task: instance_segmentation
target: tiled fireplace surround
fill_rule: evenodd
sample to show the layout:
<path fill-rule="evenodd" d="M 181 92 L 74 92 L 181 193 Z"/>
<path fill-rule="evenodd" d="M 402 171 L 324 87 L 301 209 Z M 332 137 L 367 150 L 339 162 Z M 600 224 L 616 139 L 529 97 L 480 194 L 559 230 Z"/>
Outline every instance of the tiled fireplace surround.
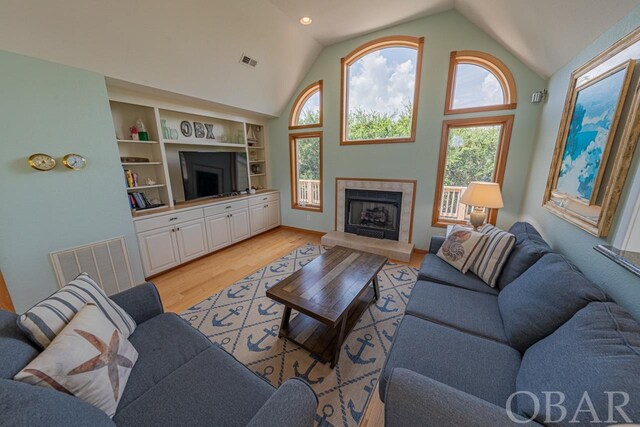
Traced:
<path fill-rule="evenodd" d="M 400 261 L 409 261 L 414 245 L 410 243 L 413 223 L 413 214 L 416 189 L 416 180 L 396 180 L 349 178 L 336 178 L 336 197 L 335 230 L 323 236 L 322 243 L 330 246 L 339 245 L 381 254 Z M 346 189 L 383 191 L 396 192 L 402 193 L 402 200 L 400 208 L 400 220 L 398 241 L 359 236 L 351 233 L 345 233 L 346 201 Z"/>

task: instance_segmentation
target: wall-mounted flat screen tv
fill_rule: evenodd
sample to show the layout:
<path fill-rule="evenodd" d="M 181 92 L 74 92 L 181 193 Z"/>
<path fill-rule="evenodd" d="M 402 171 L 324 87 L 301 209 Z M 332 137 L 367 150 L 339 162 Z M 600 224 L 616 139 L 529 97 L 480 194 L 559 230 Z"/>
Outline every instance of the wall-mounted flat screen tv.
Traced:
<path fill-rule="evenodd" d="M 185 198 L 187 200 L 224 195 L 228 193 L 243 191 L 249 188 L 247 157 L 245 152 L 230 151 L 208 152 L 180 151 L 179 153 Z"/>

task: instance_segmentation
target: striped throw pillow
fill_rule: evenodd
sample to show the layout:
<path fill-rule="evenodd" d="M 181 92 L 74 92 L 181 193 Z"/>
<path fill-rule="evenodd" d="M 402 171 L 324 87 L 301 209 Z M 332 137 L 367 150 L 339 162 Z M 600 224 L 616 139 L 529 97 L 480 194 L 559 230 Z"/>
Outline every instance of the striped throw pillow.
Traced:
<path fill-rule="evenodd" d="M 471 267 L 470 270 L 483 280 L 487 284 L 492 287 L 496 286 L 497 280 L 512 250 L 515 245 L 516 239 L 514 235 L 508 232 L 499 229 L 490 224 L 485 224 L 479 231 L 488 237 L 485 242 L 478 257 Z"/>
<path fill-rule="evenodd" d="M 136 323 L 126 312 L 107 296 L 104 292 L 88 274 L 82 273 L 68 284 L 18 317 L 17 322 L 20 329 L 28 335 L 33 342 L 44 350 L 79 311 L 88 303 L 96 305 L 113 325 L 127 338 L 132 334 L 136 327 Z"/>

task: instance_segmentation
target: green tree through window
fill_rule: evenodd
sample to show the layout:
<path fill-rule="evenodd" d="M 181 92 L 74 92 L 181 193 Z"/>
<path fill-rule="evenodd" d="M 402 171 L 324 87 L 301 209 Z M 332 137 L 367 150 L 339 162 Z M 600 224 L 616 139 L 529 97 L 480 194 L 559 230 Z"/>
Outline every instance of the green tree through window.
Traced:
<path fill-rule="evenodd" d="M 460 186 L 465 187 L 472 181 L 478 181 L 489 182 L 493 181 L 496 159 L 500 139 L 501 125 L 491 126 L 469 127 L 450 128 L 448 138 L 448 144 L 445 173 L 443 182 L 445 186 Z"/>
<path fill-rule="evenodd" d="M 297 151 L 298 173 L 298 179 L 309 180 L 319 180 L 320 178 L 319 162 L 320 150 L 320 145 L 319 138 L 301 138 L 297 140 Z"/>

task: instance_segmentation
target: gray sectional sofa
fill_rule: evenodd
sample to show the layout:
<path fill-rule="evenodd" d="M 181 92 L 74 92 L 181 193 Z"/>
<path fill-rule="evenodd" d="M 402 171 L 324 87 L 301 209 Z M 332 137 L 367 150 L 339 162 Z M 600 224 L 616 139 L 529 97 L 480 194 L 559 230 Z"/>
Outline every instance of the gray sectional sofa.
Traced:
<path fill-rule="evenodd" d="M 15 314 L 0 310 L 0 426 L 121 426 L 199 425 L 222 426 L 280 426 L 303 427 L 312 425 L 317 405 L 316 395 L 305 382 L 292 378 L 276 390 L 262 378 L 255 374 L 176 315 L 164 312 L 155 285 L 148 283 L 113 296 L 113 300 L 132 316 L 138 325 L 129 339 L 138 352 L 139 357 L 132 371 L 115 416 L 111 419 L 99 409 L 74 397 L 53 390 L 13 381 L 13 376 L 40 353 L 17 327 Z"/>
<path fill-rule="evenodd" d="M 445 238 L 432 238 L 430 251 L 424 261 L 380 378 L 379 393 L 384 402 L 387 427 L 406 426 L 495 426 L 524 424 L 535 425 L 594 425 L 593 421 L 610 423 L 640 422 L 640 325 L 624 310 L 612 301 L 563 256 L 553 252 L 534 228 L 528 223 L 516 223 L 510 230 L 516 237 L 516 245 L 502 273 L 496 289 L 489 287 L 472 273 L 462 274 L 435 255 Z M 621 405 L 617 410 L 610 403 Z"/>

